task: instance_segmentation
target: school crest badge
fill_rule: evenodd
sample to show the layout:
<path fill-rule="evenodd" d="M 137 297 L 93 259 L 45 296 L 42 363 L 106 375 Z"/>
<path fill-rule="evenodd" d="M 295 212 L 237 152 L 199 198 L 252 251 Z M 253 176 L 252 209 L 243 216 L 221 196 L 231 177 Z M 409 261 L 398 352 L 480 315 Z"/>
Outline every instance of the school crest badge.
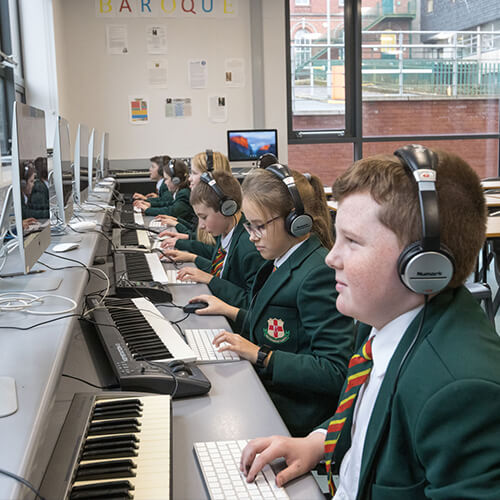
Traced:
<path fill-rule="evenodd" d="M 282 343 L 288 340 L 290 335 L 290 331 L 284 329 L 284 321 L 280 319 L 274 318 L 269 318 L 267 330 L 264 328 L 264 336 L 269 340 L 275 343 Z"/>

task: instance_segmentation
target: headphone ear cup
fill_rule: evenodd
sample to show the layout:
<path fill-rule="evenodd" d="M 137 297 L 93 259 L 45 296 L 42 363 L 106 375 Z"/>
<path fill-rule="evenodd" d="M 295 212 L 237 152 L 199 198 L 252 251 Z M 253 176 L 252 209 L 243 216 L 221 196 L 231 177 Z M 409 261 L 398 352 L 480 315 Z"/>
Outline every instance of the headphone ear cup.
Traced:
<path fill-rule="evenodd" d="M 410 290 L 419 294 L 432 294 L 437 293 L 444 289 L 449 284 L 452 279 L 455 265 L 453 257 L 451 253 L 446 247 L 442 245 L 439 251 L 423 251 L 422 247 L 420 242 L 415 242 L 405 248 L 399 257 L 397 263 L 398 273 L 403 284 Z"/>
<path fill-rule="evenodd" d="M 309 214 L 305 214 L 297 215 L 294 209 L 285 217 L 285 227 L 289 234 L 295 237 L 300 237 L 305 235 L 311 232 L 313 223 L 312 218 Z"/>
<path fill-rule="evenodd" d="M 179 185 L 181 181 L 179 177 L 176 176 L 171 178 L 173 184 L 175 185 Z"/>
<path fill-rule="evenodd" d="M 229 217 L 235 215 L 238 210 L 238 205 L 236 201 L 230 198 L 225 198 L 227 199 L 222 200 L 220 204 L 220 211 L 224 216 Z"/>

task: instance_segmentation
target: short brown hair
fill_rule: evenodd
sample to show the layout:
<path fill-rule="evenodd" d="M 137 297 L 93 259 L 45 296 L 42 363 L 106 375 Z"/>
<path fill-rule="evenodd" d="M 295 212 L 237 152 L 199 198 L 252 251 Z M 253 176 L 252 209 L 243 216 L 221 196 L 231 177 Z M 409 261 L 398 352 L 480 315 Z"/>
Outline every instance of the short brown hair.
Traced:
<path fill-rule="evenodd" d="M 175 159 L 173 165 L 173 169 L 175 176 L 179 178 L 180 182 L 177 186 L 178 190 L 189 187 L 189 180 L 188 175 L 189 173 L 187 165 L 183 160 L 179 159 Z M 171 178 L 174 177 L 170 175 L 170 170 L 167 163 L 163 171 L 165 176 L 166 175 Z"/>
<path fill-rule="evenodd" d="M 213 151 L 213 172 L 223 171 L 231 174 L 231 168 L 227 157 L 223 154 L 217 151 Z M 201 174 L 207 171 L 207 167 L 206 152 L 202 152 L 197 154 L 192 158 L 191 163 Z"/>
<path fill-rule="evenodd" d="M 234 200 L 237 204 L 239 210 L 241 208 L 242 196 L 241 188 L 239 182 L 231 175 L 227 173 L 213 171 L 212 175 L 222 193 L 227 197 Z M 196 204 L 203 204 L 211 208 L 215 211 L 220 211 L 220 199 L 212 187 L 203 181 L 200 181 L 196 187 L 191 191 L 190 202 L 192 206 Z"/>
<path fill-rule="evenodd" d="M 259 207 L 264 212 L 270 215 L 286 217 L 294 208 L 294 203 L 285 183 L 269 170 L 259 168 L 252 171 L 245 179 L 242 186 L 244 197 Z M 309 179 L 299 172 L 291 170 L 294 179 L 302 201 L 305 213 L 309 214 L 313 220 L 312 232 L 316 233 L 320 239 L 323 246 L 329 249 L 333 246 L 331 223 L 331 219 L 327 205 L 323 186 L 318 177 L 313 176 Z"/>
<path fill-rule="evenodd" d="M 455 271 L 449 287 L 455 288 L 463 284 L 468 276 L 472 272 L 479 252 L 485 238 L 487 209 L 479 177 L 465 161 L 457 156 L 443 151 L 434 150 L 438 157 L 436 186 L 438 197 L 441 242 L 451 251 L 455 260 Z M 418 192 L 412 176 L 397 157 L 378 155 L 357 161 L 334 183 L 332 192 L 334 199 L 340 202 L 349 195 L 360 192 L 368 192 L 380 206 L 378 217 L 381 223 L 395 233 L 401 245 L 406 246 L 422 238 L 422 223 L 418 198 Z"/>
<path fill-rule="evenodd" d="M 168 155 L 162 155 L 160 156 L 153 156 L 150 160 L 151 163 L 155 163 L 159 168 L 158 170 L 159 174 L 163 176 L 165 168 L 170 160 L 172 158 Z"/>

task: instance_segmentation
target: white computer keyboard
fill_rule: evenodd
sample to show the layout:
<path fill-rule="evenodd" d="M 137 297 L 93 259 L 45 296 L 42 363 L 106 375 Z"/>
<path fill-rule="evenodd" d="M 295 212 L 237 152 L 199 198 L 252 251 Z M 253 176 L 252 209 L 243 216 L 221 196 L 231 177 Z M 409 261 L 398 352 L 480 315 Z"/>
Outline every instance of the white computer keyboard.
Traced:
<path fill-rule="evenodd" d="M 239 361 L 240 357 L 232 351 L 219 352 L 212 342 L 215 335 L 225 330 L 221 329 L 186 329 L 184 332 L 186 340 L 190 347 L 197 354 L 197 363 L 213 363 L 233 361 Z"/>
<path fill-rule="evenodd" d="M 166 270 L 169 285 L 170 284 L 174 284 L 183 285 L 190 284 L 194 284 L 197 282 L 191 281 L 182 281 L 177 279 L 177 276 L 178 270 Z"/>
<path fill-rule="evenodd" d="M 194 448 L 209 495 L 212 500 L 237 499 L 285 499 L 289 498 L 284 488 L 277 487 L 275 483 L 275 475 L 269 464 L 259 473 L 254 482 L 248 483 L 239 468 L 241 453 L 248 442 L 247 440 L 232 441 L 202 442 L 194 443 Z"/>
<path fill-rule="evenodd" d="M 97 186 L 92 189 L 92 192 L 97 193 L 108 193 L 110 192 L 110 188 L 107 187 Z"/>
<path fill-rule="evenodd" d="M 150 221 L 149 226 L 151 228 L 166 228 L 169 226 L 161 222 L 161 220 L 158 220 L 154 219 Z"/>

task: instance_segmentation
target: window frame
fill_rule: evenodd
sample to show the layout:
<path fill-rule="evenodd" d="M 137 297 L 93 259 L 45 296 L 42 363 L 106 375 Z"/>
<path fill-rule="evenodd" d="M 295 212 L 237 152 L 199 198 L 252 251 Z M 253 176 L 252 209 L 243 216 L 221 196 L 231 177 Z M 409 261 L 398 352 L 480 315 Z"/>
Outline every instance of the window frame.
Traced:
<path fill-rule="evenodd" d="M 362 33 L 361 12 L 362 0 L 345 0 L 344 7 L 345 53 L 345 129 L 343 134 L 336 130 L 329 130 L 307 131 L 293 129 L 291 66 L 290 1 L 284 0 L 285 8 L 286 64 L 287 104 L 287 122 L 288 144 L 352 143 L 353 147 L 353 160 L 356 161 L 363 157 L 363 143 L 386 142 L 414 142 L 473 139 L 496 139 L 498 143 L 498 160 L 497 171 L 500 176 L 500 115 L 499 119 L 499 128 L 497 132 L 470 134 L 439 134 L 435 135 L 427 134 L 368 136 L 363 136 L 362 95 Z"/>

